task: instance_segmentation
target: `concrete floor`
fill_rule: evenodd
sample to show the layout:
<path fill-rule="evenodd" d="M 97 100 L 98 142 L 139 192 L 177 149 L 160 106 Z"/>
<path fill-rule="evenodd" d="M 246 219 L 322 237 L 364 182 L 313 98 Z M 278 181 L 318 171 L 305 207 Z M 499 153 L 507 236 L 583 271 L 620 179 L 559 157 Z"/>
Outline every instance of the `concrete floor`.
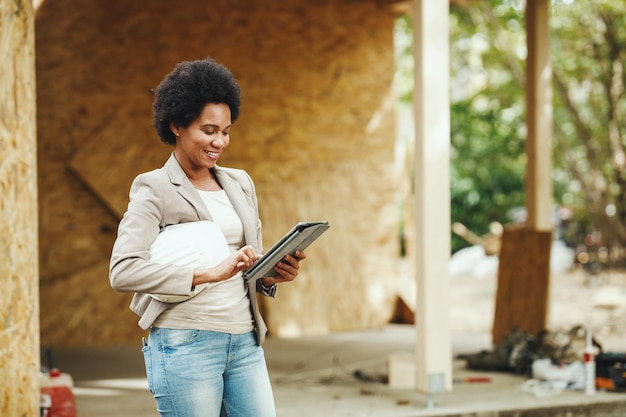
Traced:
<path fill-rule="evenodd" d="M 303 417 L 312 416 L 335 417 L 361 416 L 376 417 L 450 416 L 461 417 L 626 417 L 626 394 L 600 392 L 593 396 L 574 391 L 529 393 L 523 389 L 528 378 L 506 373 L 480 373 L 468 371 L 461 360 L 454 363 L 453 379 L 461 379 L 471 376 L 490 376 L 491 382 L 474 384 L 462 383 L 454 384 L 453 391 L 429 396 L 410 389 L 391 389 L 388 384 L 375 381 L 378 377 L 387 375 L 389 356 L 403 352 L 411 356 L 415 351 L 415 328 L 408 325 L 392 325 L 377 330 L 337 333 L 321 337 L 304 337 L 289 339 L 268 338 L 264 347 L 274 389 L 278 417 Z M 139 340 L 136 347 L 69 349 L 56 351 L 57 366 L 74 377 L 78 417 L 157 417 L 154 401 L 147 388 Z M 549 329 L 568 329 L 577 324 L 592 323 L 596 335 L 606 351 L 626 351 L 626 272 L 611 272 L 592 279 L 579 271 L 574 271 L 553 276 L 548 324 Z M 472 353 L 492 348 L 490 333 L 493 320 L 496 283 L 495 276 L 488 277 L 456 276 L 450 293 L 453 354 Z M 607 310 L 601 302 L 608 289 L 619 302 Z M 375 382 L 367 382 L 355 377 L 355 371 Z M 415 292 L 410 285 L 400 283 L 407 293 Z"/>
<path fill-rule="evenodd" d="M 506 373 L 469 372 L 462 361 L 455 362 L 453 379 L 463 379 L 469 376 L 490 376 L 490 383 L 454 383 L 454 391 L 437 394 L 431 397 L 410 389 L 391 389 L 387 383 L 376 381 L 382 376 L 386 376 L 389 356 L 399 352 L 413 353 L 415 345 L 415 328 L 407 325 L 391 325 L 381 329 L 368 331 L 340 333 L 322 337 L 306 337 L 290 339 L 268 339 L 264 346 L 273 384 L 278 417 L 309 416 L 339 417 L 358 416 L 400 417 L 419 416 L 515 417 L 578 416 L 626 416 L 626 394 L 600 392 L 591 397 L 577 391 L 566 391 L 536 396 L 522 389 L 526 378 Z M 147 389 L 141 352 L 138 347 L 68 349 L 55 352 L 57 366 L 73 376 L 79 417 L 157 417 L 153 398 Z M 453 334 L 453 350 L 455 354 L 473 352 L 491 348 L 489 334 Z M 372 383 L 354 376 L 357 371 L 363 376 L 372 378 Z"/>

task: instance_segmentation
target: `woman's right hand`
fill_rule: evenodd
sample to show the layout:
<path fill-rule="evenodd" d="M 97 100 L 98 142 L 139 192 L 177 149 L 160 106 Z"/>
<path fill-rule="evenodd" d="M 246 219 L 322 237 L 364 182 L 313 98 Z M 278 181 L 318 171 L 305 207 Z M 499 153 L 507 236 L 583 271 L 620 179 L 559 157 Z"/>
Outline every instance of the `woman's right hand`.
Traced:
<path fill-rule="evenodd" d="M 206 283 L 225 281 L 235 275 L 239 272 L 250 268 L 260 257 L 251 245 L 246 245 L 217 265 L 211 268 L 200 268 L 195 270 L 192 285 L 198 285 Z"/>

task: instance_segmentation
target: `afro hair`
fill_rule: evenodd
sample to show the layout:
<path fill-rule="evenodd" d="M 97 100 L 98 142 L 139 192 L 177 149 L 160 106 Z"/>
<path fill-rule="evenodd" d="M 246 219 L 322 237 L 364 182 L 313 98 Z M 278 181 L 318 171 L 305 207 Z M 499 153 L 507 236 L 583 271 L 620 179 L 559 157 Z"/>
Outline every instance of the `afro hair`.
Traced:
<path fill-rule="evenodd" d="M 231 113 L 231 121 L 234 122 L 239 117 L 240 99 L 240 89 L 237 82 L 229 70 L 209 57 L 201 60 L 180 62 L 163 80 L 156 88 L 153 109 L 153 124 L 162 142 L 172 145 L 176 144 L 176 138 L 170 128 L 170 123 L 183 127 L 187 127 L 199 116 L 206 104 L 211 103 L 223 103 L 229 106 Z"/>

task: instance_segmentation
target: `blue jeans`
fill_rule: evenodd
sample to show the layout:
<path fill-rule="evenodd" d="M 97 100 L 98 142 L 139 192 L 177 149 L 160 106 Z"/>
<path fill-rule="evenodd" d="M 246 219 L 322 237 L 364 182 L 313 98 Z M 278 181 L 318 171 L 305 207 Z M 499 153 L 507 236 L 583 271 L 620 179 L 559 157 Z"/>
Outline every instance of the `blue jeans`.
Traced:
<path fill-rule="evenodd" d="M 254 332 L 243 334 L 232 334 L 200 330 L 185 330 L 158 328 L 152 328 L 147 343 L 142 349 L 144 356 L 149 387 L 156 400 L 158 411 L 162 417 L 276 417 L 273 394 L 262 347 L 257 345 Z"/>

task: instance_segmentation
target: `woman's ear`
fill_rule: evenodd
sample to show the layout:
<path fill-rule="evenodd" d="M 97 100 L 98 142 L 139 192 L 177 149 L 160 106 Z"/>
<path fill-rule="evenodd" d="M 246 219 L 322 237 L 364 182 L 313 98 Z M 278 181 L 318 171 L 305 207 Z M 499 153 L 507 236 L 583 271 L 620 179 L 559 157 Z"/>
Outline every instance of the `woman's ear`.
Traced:
<path fill-rule="evenodd" d="M 175 125 L 174 122 L 170 122 L 170 129 L 174 134 L 177 138 L 180 134 L 180 128 Z"/>

